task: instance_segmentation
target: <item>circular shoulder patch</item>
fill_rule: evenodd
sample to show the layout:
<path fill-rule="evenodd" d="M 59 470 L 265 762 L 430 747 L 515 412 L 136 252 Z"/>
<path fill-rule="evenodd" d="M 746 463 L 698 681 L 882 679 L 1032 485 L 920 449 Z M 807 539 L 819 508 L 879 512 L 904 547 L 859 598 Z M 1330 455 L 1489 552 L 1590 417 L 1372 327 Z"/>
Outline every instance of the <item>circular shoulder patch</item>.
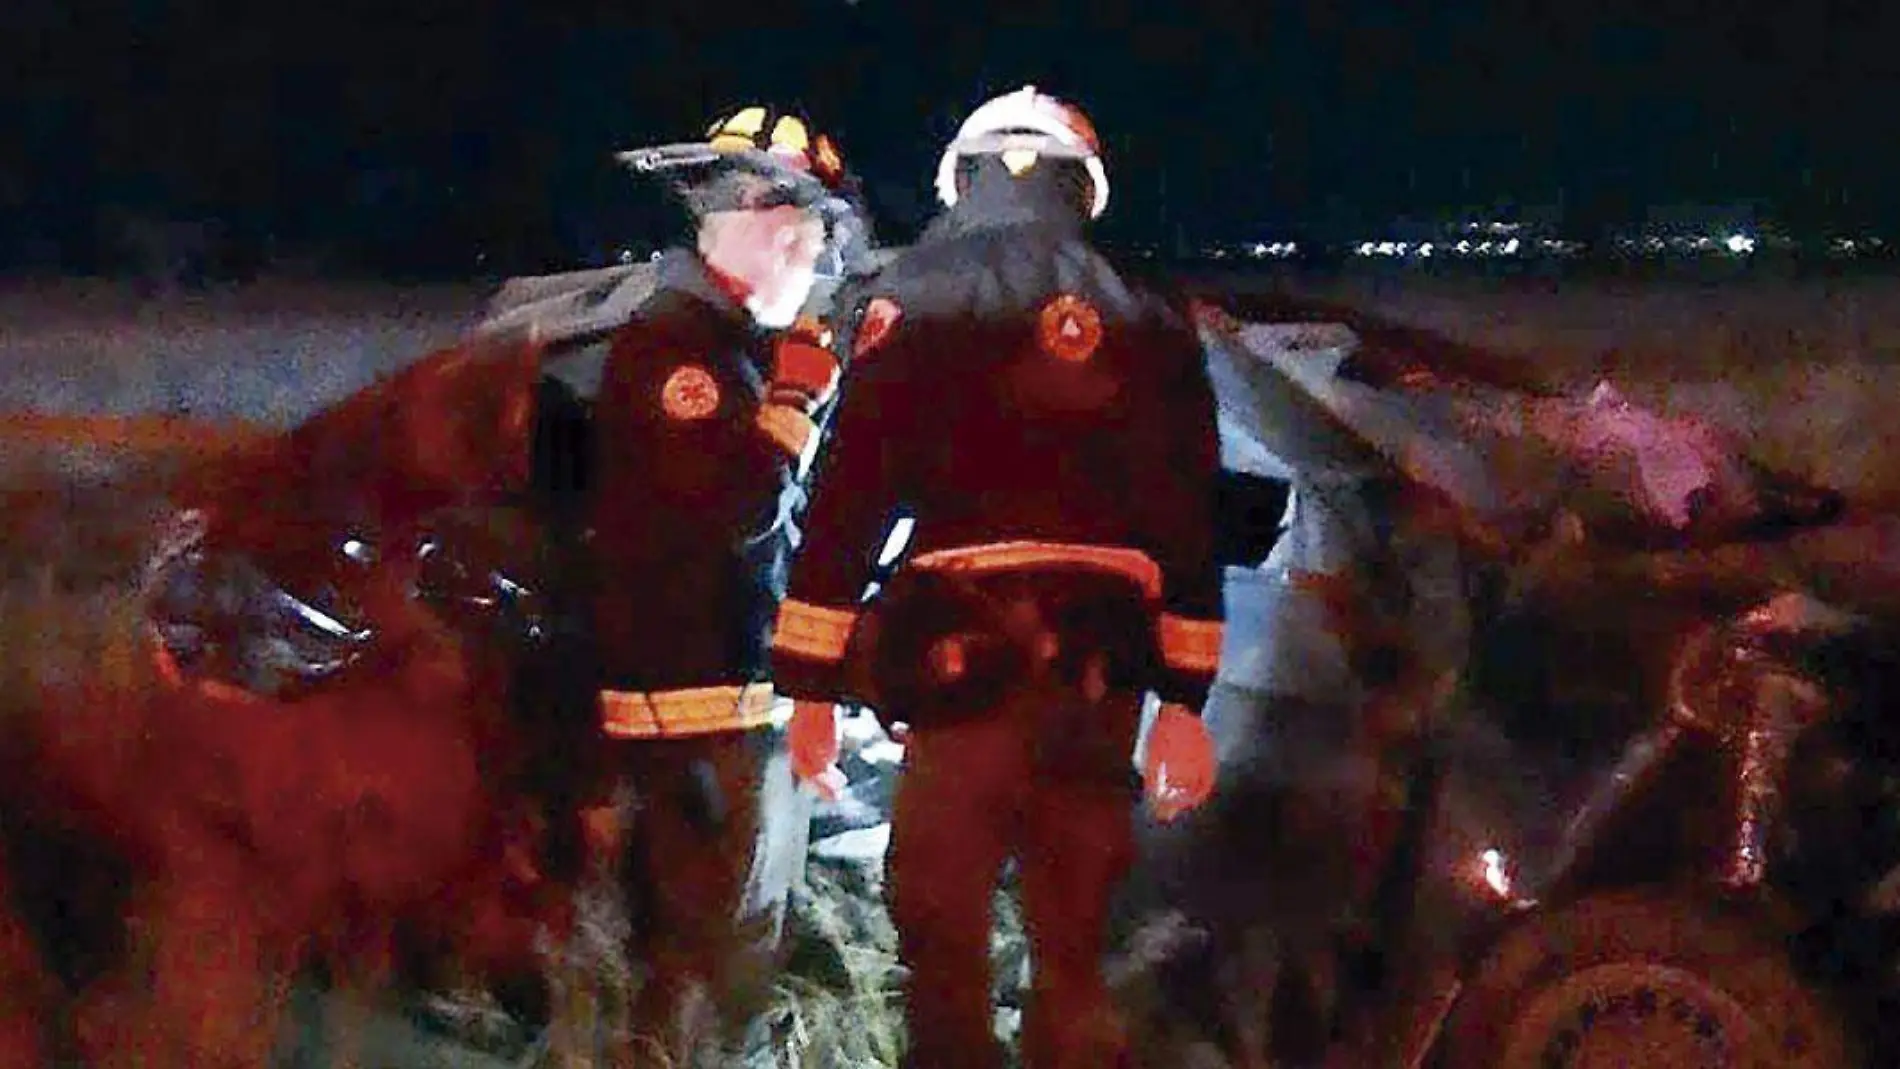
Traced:
<path fill-rule="evenodd" d="M 1038 324 L 1038 340 L 1043 351 L 1064 360 L 1079 362 L 1091 356 L 1101 342 L 1103 328 L 1100 314 L 1086 299 L 1070 294 L 1060 294 L 1047 301 L 1040 310 Z"/>
<path fill-rule="evenodd" d="M 866 355 L 888 337 L 903 314 L 901 308 L 894 300 L 883 297 L 871 299 L 864 309 L 856 330 L 852 354 L 853 360 Z"/>
<path fill-rule="evenodd" d="M 699 365 L 687 364 L 675 369 L 664 382 L 661 391 L 661 408 L 670 419 L 685 421 L 705 419 L 717 411 L 721 398 L 720 386 L 708 370 Z"/>

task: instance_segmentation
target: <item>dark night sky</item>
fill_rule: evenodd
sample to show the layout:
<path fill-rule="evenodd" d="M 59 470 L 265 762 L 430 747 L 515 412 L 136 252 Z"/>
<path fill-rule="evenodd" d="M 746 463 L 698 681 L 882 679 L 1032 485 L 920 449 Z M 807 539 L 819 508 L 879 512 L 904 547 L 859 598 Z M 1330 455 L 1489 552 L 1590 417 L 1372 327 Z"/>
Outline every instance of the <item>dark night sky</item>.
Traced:
<path fill-rule="evenodd" d="M 762 6 L 695 2 L 482 4 L 479 0 L 340 0 L 322 5 L 203 0 L 6 0 L 0 22 L 0 257 L 78 248 L 114 210 L 220 217 L 243 233 L 273 232 L 289 247 L 329 234 L 391 248 L 485 246 L 512 260 L 561 259 L 592 231 L 643 226 L 627 213 L 647 202 L 604 159 L 613 148 L 696 133 L 719 109 L 756 98 L 800 105 L 836 133 L 897 231 L 927 209 L 928 172 L 957 117 L 984 96 L 1030 80 L 1085 104 L 1106 138 L 1117 183 L 1109 230 L 1120 237 L 1156 238 L 1169 218 L 1200 234 L 1243 236 L 1282 226 L 1338 225 L 1499 201 L 1564 204 L 1575 217 L 1639 216 L 1647 203 L 1759 198 L 1790 219 L 1900 223 L 1892 111 L 1900 96 L 1900 3 L 1761 4 L 1713 0 L 1583 0 L 1569 4 L 1262 0 L 1252 3 L 1032 0 L 997 6 L 905 0 L 787 0 Z"/>

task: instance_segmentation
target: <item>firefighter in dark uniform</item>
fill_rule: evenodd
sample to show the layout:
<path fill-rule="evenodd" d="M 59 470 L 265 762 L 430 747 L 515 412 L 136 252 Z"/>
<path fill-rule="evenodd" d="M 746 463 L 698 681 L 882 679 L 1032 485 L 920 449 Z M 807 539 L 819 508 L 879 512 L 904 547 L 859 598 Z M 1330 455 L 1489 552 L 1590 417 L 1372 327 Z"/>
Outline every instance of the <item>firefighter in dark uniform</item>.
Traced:
<path fill-rule="evenodd" d="M 827 770 L 837 751 L 832 701 L 857 698 L 908 729 L 889 860 L 889 896 L 908 978 L 909 1063 L 919 1069 L 1002 1065 L 993 1030 L 988 961 L 992 895 L 1006 861 L 1017 858 L 1032 948 L 1032 1000 L 1024 1035 L 1029 1066 L 1104 1069 L 1126 1058 L 1099 968 L 1111 895 L 1131 863 L 1135 748 L 1147 690 L 1164 702 L 1144 745 L 1149 804 L 1165 819 L 1199 804 L 1213 788 L 1213 751 L 1198 716 L 1218 660 L 1224 606 L 1212 535 L 1218 448 L 1214 402 L 1196 332 L 1163 303 L 1126 285 L 1084 241 L 1084 225 L 1105 207 L 1108 187 L 1094 131 L 1080 112 L 1029 87 L 975 110 L 943 157 L 938 190 L 948 210 L 870 284 L 800 554 L 773 636 L 775 685 L 797 701 L 791 744 L 795 769 L 809 781 Z M 913 521 L 907 556 L 868 604 L 867 585 L 896 517 Z"/>
<path fill-rule="evenodd" d="M 794 520 L 817 442 L 815 418 L 835 388 L 840 366 L 811 330 L 790 329 L 812 294 L 818 265 L 854 207 L 836 146 L 796 117 L 753 107 L 715 124 L 706 141 L 632 152 L 635 168 L 669 174 L 698 220 L 697 247 L 663 253 L 655 293 L 613 338 L 593 416 L 595 441 L 586 504 L 591 636 L 606 777 L 634 809 L 596 838 L 596 848 L 620 851 L 635 939 L 630 956 L 646 970 L 631 1022 L 645 1052 L 691 1065 L 747 1026 L 765 989 L 791 883 L 801 869 L 808 814 L 781 749 L 767 669 L 770 632 L 795 540 Z"/>

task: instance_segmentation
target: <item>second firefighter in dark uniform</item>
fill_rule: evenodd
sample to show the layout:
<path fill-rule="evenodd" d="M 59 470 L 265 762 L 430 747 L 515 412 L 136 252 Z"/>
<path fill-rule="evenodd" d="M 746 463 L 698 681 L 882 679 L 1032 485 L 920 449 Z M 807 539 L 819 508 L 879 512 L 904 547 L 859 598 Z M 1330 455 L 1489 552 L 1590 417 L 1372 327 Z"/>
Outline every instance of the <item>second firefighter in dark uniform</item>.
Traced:
<path fill-rule="evenodd" d="M 699 220 L 697 247 L 663 254 L 655 293 L 614 337 L 594 412 L 595 456 L 587 497 L 590 618 L 606 766 L 636 799 L 626 865 L 635 935 L 632 957 L 647 970 L 632 1022 L 642 1042 L 669 1064 L 694 1064 L 714 1045 L 705 1006 L 713 1006 L 730 1036 L 758 1009 L 792 878 L 803 865 L 803 828 L 781 829 L 794 849 L 777 849 L 770 822 L 788 816 L 760 795 L 777 746 L 768 660 L 769 635 L 792 549 L 802 479 L 817 443 L 813 414 L 834 386 L 838 364 L 821 345 L 788 329 L 808 298 L 844 177 L 835 149 L 797 120 L 749 107 L 715 128 L 708 141 L 630 153 L 636 167 L 685 174 L 681 189 Z"/>
<path fill-rule="evenodd" d="M 795 767 L 809 778 L 831 760 L 831 701 L 857 697 L 909 730 L 894 819 L 888 890 L 908 979 L 909 1063 L 920 1069 L 1002 1065 L 993 1033 L 989 975 L 990 902 L 1005 862 L 1017 858 L 1032 949 L 1032 1001 L 1025 1027 L 1027 1065 L 1100 1068 L 1120 1064 L 1123 1043 L 1098 969 L 1111 896 L 1132 860 L 1133 755 L 1146 690 L 1165 702 L 1147 742 L 1147 790 L 1163 817 L 1199 803 L 1212 788 L 1212 749 L 1197 717 L 1219 657 L 1223 586 L 1211 535 L 1218 456 L 1215 408 L 1196 332 L 1159 301 L 1126 285 L 1084 241 L 1083 228 L 1108 193 L 1093 130 L 1076 110 L 1030 89 L 994 100 L 972 114 L 946 155 L 940 191 L 950 208 L 869 286 L 831 439 L 821 462 L 806 537 L 773 638 L 776 686 L 799 701 L 792 741 Z M 859 611 L 888 532 L 899 517 L 915 523 L 907 557 L 866 612 Z"/>

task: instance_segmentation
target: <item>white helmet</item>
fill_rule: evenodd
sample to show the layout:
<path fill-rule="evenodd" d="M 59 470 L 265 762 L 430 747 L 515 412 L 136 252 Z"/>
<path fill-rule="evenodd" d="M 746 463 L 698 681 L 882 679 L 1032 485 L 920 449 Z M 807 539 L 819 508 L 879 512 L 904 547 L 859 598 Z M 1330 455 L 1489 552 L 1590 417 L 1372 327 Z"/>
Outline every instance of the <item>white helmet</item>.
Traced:
<path fill-rule="evenodd" d="M 934 184 L 939 201 L 947 208 L 958 202 L 957 167 L 964 155 L 996 155 L 1080 159 L 1093 185 L 1089 218 L 1098 218 L 1108 205 L 1109 185 L 1097 135 L 1089 119 L 1075 107 L 1028 86 L 992 99 L 977 108 L 963 122 L 954 140 L 943 150 Z"/>

